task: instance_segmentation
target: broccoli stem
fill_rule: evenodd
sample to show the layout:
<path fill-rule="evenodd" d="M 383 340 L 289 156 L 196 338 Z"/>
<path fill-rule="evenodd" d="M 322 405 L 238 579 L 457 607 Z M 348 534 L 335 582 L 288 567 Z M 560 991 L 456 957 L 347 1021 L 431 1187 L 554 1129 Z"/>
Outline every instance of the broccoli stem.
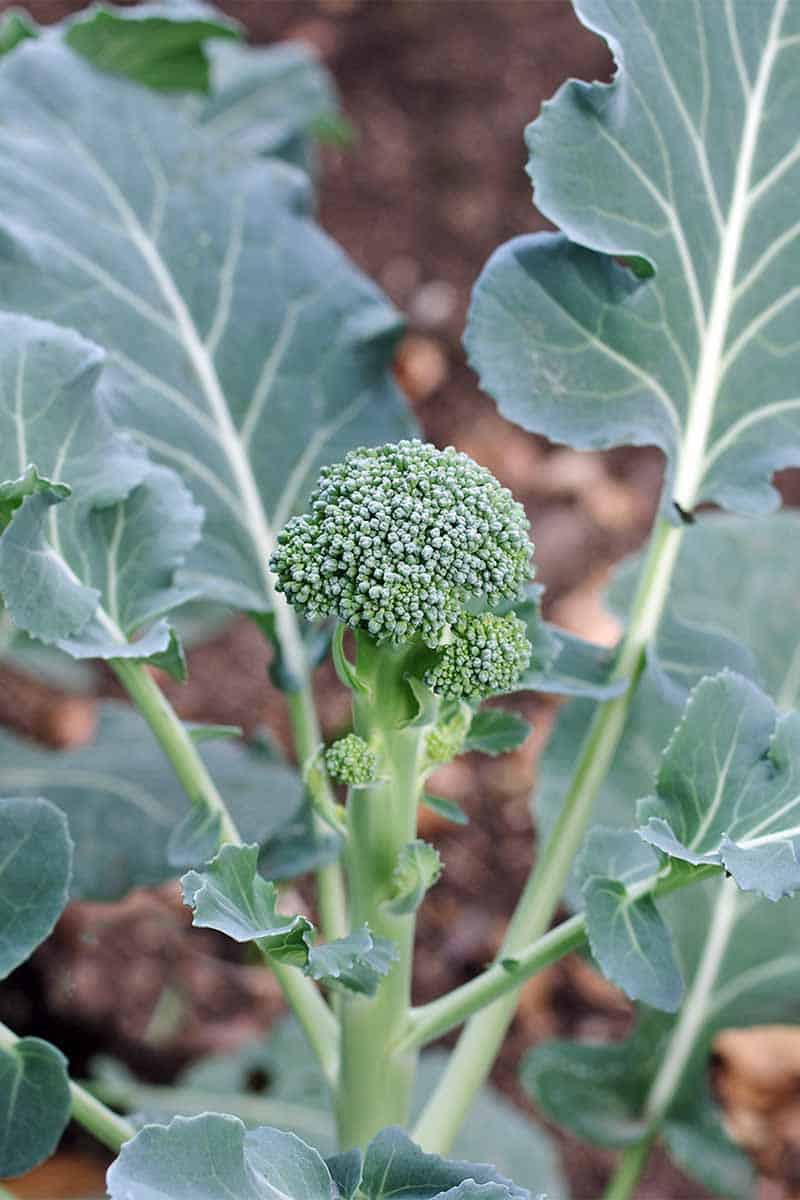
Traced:
<path fill-rule="evenodd" d="M 417 811 L 422 792 L 425 739 L 436 702 L 425 716 L 425 723 L 415 721 L 418 704 L 405 678 L 417 651 L 408 647 L 377 646 L 366 634 L 358 632 L 356 670 L 365 690 L 353 694 L 354 731 L 378 750 L 381 780 L 369 785 L 351 788 L 348 801 L 348 849 L 346 862 L 350 892 L 352 928 L 367 922 L 372 933 L 393 940 L 399 957 L 373 997 L 347 996 L 341 1004 L 341 1063 L 336 1105 L 340 1147 L 364 1146 L 383 1126 L 407 1123 L 417 1055 L 416 1049 L 390 1053 L 388 1049 L 406 1026 L 410 1004 L 415 915 L 390 913 L 386 902 L 392 894 L 392 876 L 400 851 L 416 834 Z"/>

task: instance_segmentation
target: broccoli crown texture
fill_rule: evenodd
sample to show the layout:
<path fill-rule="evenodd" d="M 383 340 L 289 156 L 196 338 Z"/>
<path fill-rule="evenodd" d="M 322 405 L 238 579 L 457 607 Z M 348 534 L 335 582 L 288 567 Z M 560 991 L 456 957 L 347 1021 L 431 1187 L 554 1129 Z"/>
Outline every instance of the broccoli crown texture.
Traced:
<path fill-rule="evenodd" d="M 532 650 L 524 623 L 512 613 L 502 616 L 486 613 L 476 616 L 464 614 L 454 628 L 452 640 L 442 649 L 436 662 L 425 674 L 425 683 L 435 693 L 450 699 L 479 700 L 492 694 L 509 691 L 516 683 L 529 664 Z"/>
<path fill-rule="evenodd" d="M 518 595 L 530 576 L 532 548 L 525 511 L 488 471 L 451 447 L 443 451 L 414 439 L 395 444 L 354 450 L 341 463 L 323 468 L 310 502 L 310 512 L 292 519 L 280 534 L 271 564 L 288 601 L 311 619 L 333 616 L 353 626 L 366 629 L 377 641 L 407 642 L 418 636 L 431 647 L 439 645 L 447 628 L 457 623 L 469 599 L 482 599 L 488 608 Z"/>
<path fill-rule="evenodd" d="M 376 778 L 378 762 L 377 756 L 364 739 L 354 734 L 350 734 L 333 743 L 325 752 L 325 761 L 328 772 L 334 780 L 350 785 L 368 784 Z"/>

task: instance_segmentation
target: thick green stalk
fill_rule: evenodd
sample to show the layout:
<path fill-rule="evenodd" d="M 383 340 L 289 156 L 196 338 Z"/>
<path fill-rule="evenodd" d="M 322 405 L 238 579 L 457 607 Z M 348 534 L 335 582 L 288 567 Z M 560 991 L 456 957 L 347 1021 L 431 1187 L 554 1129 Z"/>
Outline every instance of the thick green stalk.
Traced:
<path fill-rule="evenodd" d="M 71 1117 L 112 1151 L 118 1152 L 123 1143 L 135 1136 L 136 1128 L 113 1111 L 75 1082 L 69 1081 L 69 1087 L 71 1098 Z M 0 1022 L 0 1046 L 13 1049 L 21 1039 L 6 1026 Z"/>
<path fill-rule="evenodd" d="M 116 659 L 110 665 L 151 729 L 168 758 L 190 801 L 201 809 L 218 814 L 220 821 L 220 843 L 242 844 L 240 835 L 195 745 L 182 722 L 144 665 L 136 661 Z M 335 1017 L 314 984 L 294 968 L 277 963 L 265 956 L 283 992 L 285 998 L 295 1014 L 330 1083 L 334 1081 L 338 1061 L 338 1027 Z"/>
<path fill-rule="evenodd" d="M 399 957 L 373 997 L 347 996 L 341 1005 L 341 1065 L 336 1105 L 340 1147 L 363 1146 L 381 1127 L 407 1123 L 416 1061 L 416 1052 L 390 1050 L 406 1026 L 410 1004 L 415 913 L 399 915 L 389 912 L 386 903 L 391 895 L 393 873 L 400 850 L 415 837 L 418 805 L 422 788 L 421 765 L 426 727 L 408 723 L 414 707 L 405 677 L 407 652 L 376 646 L 364 635 L 359 635 L 357 671 L 367 690 L 354 692 L 354 729 L 379 752 L 381 781 L 365 787 L 351 788 L 348 803 L 348 842 L 347 863 L 353 929 L 367 923 L 373 934 L 391 939 Z"/>
<path fill-rule="evenodd" d="M 547 931 L 557 907 L 575 855 L 583 839 L 597 795 L 619 744 L 643 665 L 645 648 L 657 629 L 665 604 L 683 530 L 659 517 L 654 528 L 614 672 L 614 678 L 629 680 L 624 694 L 599 706 L 578 756 L 575 771 L 558 820 L 545 845 L 538 850 L 537 861 L 521 897 L 497 959 L 510 957 Z M 477 1091 L 486 1080 L 518 1005 L 516 992 L 492 1004 L 469 1021 L 441 1079 L 419 1119 L 413 1136 L 428 1150 L 446 1154 Z"/>

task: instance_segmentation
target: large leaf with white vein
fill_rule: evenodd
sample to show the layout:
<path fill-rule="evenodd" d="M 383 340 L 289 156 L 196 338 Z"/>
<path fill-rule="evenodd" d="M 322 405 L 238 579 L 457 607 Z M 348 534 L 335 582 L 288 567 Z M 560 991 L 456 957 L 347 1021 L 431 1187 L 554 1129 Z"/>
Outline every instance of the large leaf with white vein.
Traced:
<path fill-rule="evenodd" d="M 235 162 L 223 142 L 200 129 L 162 98 L 126 81 L 95 71 L 65 48 L 40 42 L 22 46 L 0 63 L 0 242 L 0 285 L 7 305 L 72 325 L 108 351 L 113 412 L 153 454 L 180 471 L 207 513 L 203 537 L 184 575 L 210 598 L 261 612 L 273 602 L 268 567 L 274 532 L 301 502 L 321 463 L 340 457 L 352 444 L 396 439 L 407 427 L 387 366 L 398 330 L 397 314 L 306 216 L 307 191 L 303 178 L 278 161 Z"/>
<path fill-rule="evenodd" d="M 66 815 L 75 850 L 72 898 L 115 900 L 134 887 L 157 884 L 179 873 L 169 858 L 169 834 L 193 811 L 168 762 L 141 717 L 125 704 L 104 703 L 94 743 L 69 751 L 52 751 L 0 730 L 0 794 L 26 797 L 46 794 Z M 302 800 L 302 788 L 296 772 L 247 748 L 220 740 L 201 745 L 200 752 L 219 789 L 229 797 L 233 816 L 243 836 L 264 844 L 295 818 Z"/>
<path fill-rule="evenodd" d="M 703 499 L 743 512 L 767 511 L 778 503 L 768 479 L 776 468 L 800 462 L 800 230 L 796 202 L 800 171 L 796 118 L 800 49 L 800 6 L 790 0 L 738 0 L 686 3 L 679 10 L 659 0 L 574 0 L 579 19 L 608 40 L 619 66 L 612 85 L 567 82 L 527 131 L 536 204 L 564 233 L 518 238 L 496 252 L 477 285 L 467 338 L 471 359 L 505 415 L 527 428 L 581 448 L 653 443 L 667 455 L 664 499 L 689 512 Z M 634 256 L 636 272 L 618 264 L 611 256 Z"/>

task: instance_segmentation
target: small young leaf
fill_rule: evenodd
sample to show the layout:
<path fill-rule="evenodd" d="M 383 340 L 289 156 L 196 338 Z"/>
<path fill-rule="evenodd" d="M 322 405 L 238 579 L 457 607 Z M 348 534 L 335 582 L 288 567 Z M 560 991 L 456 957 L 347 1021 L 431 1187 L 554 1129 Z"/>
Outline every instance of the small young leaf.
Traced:
<path fill-rule="evenodd" d="M 751 682 L 728 671 L 702 681 L 692 693 L 682 720 L 663 755 L 657 779 L 657 794 L 639 802 L 640 836 L 662 851 L 689 863 L 723 865 L 741 887 L 776 900 L 800 888 L 800 712 L 780 716 L 770 699 Z"/>
<path fill-rule="evenodd" d="M 210 38 L 238 38 L 240 27 L 209 5 L 183 0 L 182 4 L 144 3 L 126 10 L 97 4 L 67 23 L 65 41 L 74 50 L 100 69 L 121 75 L 154 89 L 171 91 L 182 90 L 204 92 L 209 90 L 209 63 L 204 44 Z"/>
<path fill-rule="evenodd" d="M 64 499 L 72 493 L 68 485 L 56 483 L 40 476 L 36 467 L 31 465 L 16 479 L 0 483 L 0 534 L 8 527 L 15 512 L 27 496 L 39 493 L 50 493 L 55 501 Z"/>
<path fill-rule="evenodd" d="M 531 724 L 517 714 L 496 708 L 484 708 L 475 714 L 463 745 L 463 752 L 474 751 L 494 757 L 517 748 L 525 741 L 532 729 Z"/>
<path fill-rule="evenodd" d="M 406 914 L 416 911 L 428 891 L 439 879 L 442 869 L 440 856 L 436 848 L 422 840 L 417 839 L 403 847 L 399 854 L 392 876 L 392 894 L 386 905 L 390 911 L 397 914 Z"/>
<path fill-rule="evenodd" d="M 168 1126 L 146 1125 L 123 1149 L 107 1173 L 107 1184 L 110 1200 L 128 1200 L 137 1196 L 149 1200 L 232 1200 L 323 1200 L 331 1200 L 332 1179 L 320 1155 L 293 1134 L 262 1126 L 249 1131 L 238 1118 L 209 1113 L 193 1118 L 175 1117 Z"/>
<path fill-rule="evenodd" d="M 215 929 L 240 942 L 256 941 L 278 961 L 304 966 L 308 957 L 306 937 L 314 927 L 303 915 L 286 916 L 277 912 L 276 905 L 278 894 L 274 884 L 262 878 L 257 872 L 259 849 L 257 845 L 238 846 L 230 844 L 222 847 L 217 856 L 200 871 L 190 871 L 181 878 L 184 901 L 193 911 L 193 925 Z"/>
<path fill-rule="evenodd" d="M 71 1098 L 66 1060 L 59 1050 L 45 1041 L 30 1037 L 21 1039 L 10 1047 L 0 1047 L 0 1178 L 22 1175 L 49 1157 L 54 1151 L 69 1120 L 71 1108 Z"/>
<path fill-rule="evenodd" d="M 201 744 L 208 741 L 229 740 L 237 740 L 243 738 L 243 731 L 240 726 L 189 722 L 183 722 L 194 744 Z"/>
<path fill-rule="evenodd" d="M 0 979 L 4 978 L 28 958 L 35 948 L 49 935 L 67 903 L 72 866 L 72 844 L 64 815 L 54 805 L 43 799 L 0 799 Z"/>
<path fill-rule="evenodd" d="M 366 995 L 374 995 L 382 978 L 387 975 L 398 956 L 395 945 L 389 939 L 372 935 L 365 924 L 362 928 L 344 937 L 319 946 L 310 945 L 306 973 L 320 982 L 330 985 L 339 985 L 349 990 Z"/>

